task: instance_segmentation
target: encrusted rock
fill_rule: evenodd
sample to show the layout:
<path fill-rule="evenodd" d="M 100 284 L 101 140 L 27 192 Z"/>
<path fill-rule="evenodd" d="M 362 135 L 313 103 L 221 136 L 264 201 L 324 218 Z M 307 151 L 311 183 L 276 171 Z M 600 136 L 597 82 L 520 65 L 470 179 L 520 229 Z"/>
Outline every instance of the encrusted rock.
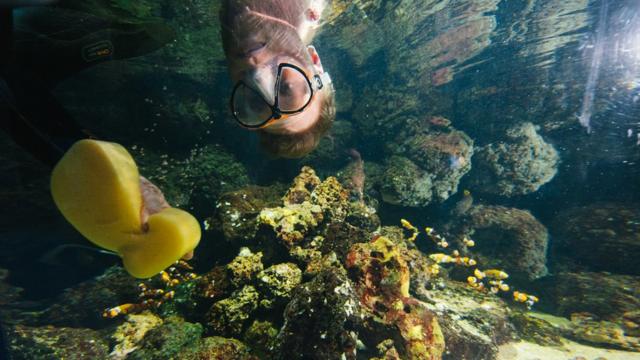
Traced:
<path fill-rule="evenodd" d="M 303 167 L 301 174 L 295 179 L 293 185 L 284 197 L 284 206 L 280 207 L 263 209 L 258 216 L 258 223 L 264 226 L 272 228 L 289 249 L 300 242 L 323 222 L 338 222 L 343 221 L 347 214 L 348 209 L 347 192 L 334 177 L 329 177 L 322 182 L 310 167 Z"/>
<path fill-rule="evenodd" d="M 91 359 L 106 359 L 109 352 L 108 341 L 102 338 L 101 334 L 97 331 L 84 328 L 73 328 L 48 326 L 42 327 L 30 327 L 18 325 L 9 330 L 9 339 L 8 350 L 12 359 L 21 360 L 43 360 L 66 359 L 74 360 Z"/>
<path fill-rule="evenodd" d="M 469 287 L 464 283 L 446 280 L 443 287 L 436 290 L 426 289 L 421 287 L 417 288 L 415 296 L 426 303 L 428 308 L 436 314 L 444 336 L 446 347 L 443 359 L 457 360 L 462 359 L 493 360 L 498 352 L 498 346 L 509 341 L 516 334 L 509 322 L 509 310 L 505 303 L 496 296 L 480 292 Z"/>
<path fill-rule="evenodd" d="M 248 242 L 255 237 L 257 229 L 257 217 L 261 210 L 265 208 L 277 206 L 281 204 L 281 196 L 283 189 L 279 186 L 268 187 L 252 186 L 235 191 L 222 194 L 217 202 L 217 219 L 220 223 L 222 232 L 226 241 L 233 241 Z"/>
<path fill-rule="evenodd" d="M 254 287 L 250 285 L 246 285 L 241 289 L 233 292 L 230 297 L 216 302 L 212 306 L 207 315 L 207 324 L 212 333 L 233 336 L 239 336 L 243 328 L 245 321 L 250 318 L 253 312 L 258 306 L 259 294 Z"/>
<path fill-rule="evenodd" d="M 212 337 L 206 337 L 195 346 L 179 356 L 180 359 L 189 360 L 201 360 L 205 359 L 226 360 L 258 360 L 258 357 L 251 355 L 249 347 L 243 343 L 236 339 L 219 337 L 216 336 Z"/>
<path fill-rule="evenodd" d="M 417 165 L 407 158 L 399 156 L 392 156 L 387 161 L 384 174 L 381 181 L 380 190 L 383 201 L 391 204 L 416 207 L 424 206 L 432 201 L 433 194 L 432 190 L 433 186 L 431 176 L 423 172 Z"/>
<path fill-rule="evenodd" d="M 155 327 L 146 333 L 146 334 L 139 344 L 139 348 L 128 355 L 126 359 L 139 360 L 175 358 L 197 344 L 203 332 L 203 327 L 199 324 L 185 322 L 181 317 L 173 316 L 164 320 L 163 324 Z"/>
<path fill-rule="evenodd" d="M 310 281 L 299 286 L 295 292 L 285 311 L 285 321 L 277 339 L 277 352 L 282 359 L 355 359 L 356 335 L 354 331 L 359 322 L 360 306 L 354 290 L 343 268 L 333 268 L 322 271 Z"/>
<path fill-rule="evenodd" d="M 500 206 L 476 205 L 466 212 L 464 217 L 460 218 L 463 235 L 467 235 L 475 241 L 474 254 L 480 259 L 479 263 L 484 267 L 497 267 L 518 278 L 530 280 L 539 278 L 547 274 L 546 259 L 549 237 L 547 228 L 534 217 L 529 211 L 519 209 Z"/>
<path fill-rule="evenodd" d="M 575 273 L 562 272 L 540 280 L 537 284 L 537 291 L 545 301 L 540 305 L 544 310 L 557 315 L 568 317 L 573 313 L 590 313 L 601 319 L 616 322 L 622 322 L 625 314 L 640 309 L 640 276 L 617 275 L 608 273 L 585 272 Z"/>
<path fill-rule="evenodd" d="M 252 353 L 256 354 L 261 359 L 268 358 L 268 354 L 272 354 L 276 345 L 275 341 L 278 334 L 278 330 L 272 323 L 265 321 L 255 320 L 245 332 L 243 339 L 247 344 L 251 344 Z"/>
<path fill-rule="evenodd" d="M 473 154 L 473 141 L 464 133 L 451 127 L 449 120 L 439 117 L 431 117 L 422 121 L 412 119 L 408 121 L 406 127 L 395 140 L 388 145 L 391 154 L 396 155 L 387 159 L 387 168 L 381 184 L 381 191 L 384 201 L 394 204 L 417 207 L 425 206 L 433 202 L 443 202 L 457 192 L 460 180 L 471 168 L 471 158 Z"/>
<path fill-rule="evenodd" d="M 254 253 L 253 254 L 249 248 L 243 247 L 240 251 L 237 257 L 233 259 L 230 263 L 226 265 L 227 270 L 229 273 L 229 278 L 232 284 L 237 287 L 241 286 L 253 280 L 258 273 L 263 270 L 263 265 L 261 260 L 263 256 L 261 252 Z"/>
<path fill-rule="evenodd" d="M 302 272 L 294 263 L 284 263 L 274 265 L 260 272 L 257 276 L 257 286 L 263 298 L 260 302 L 261 306 L 268 309 L 273 307 L 278 302 L 284 302 L 290 298 L 292 290 L 302 282 Z"/>
<path fill-rule="evenodd" d="M 317 227 L 323 218 L 323 209 L 318 205 L 306 201 L 301 204 L 295 204 L 277 208 L 268 208 L 261 211 L 257 221 L 274 229 L 279 239 L 289 246 L 301 241 L 309 231 Z"/>
<path fill-rule="evenodd" d="M 109 358 L 115 360 L 125 359 L 129 354 L 138 348 L 139 344 L 145 336 L 147 332 L 163 323 L 162 319 L 155 315 L 149 312 L 147 312 L 140 314 L 132 314 L 127 316 L 127 321 L 120 325 L 112 335 L 112 338 L 116 343 L 112 351 L 109 355 Z"/>
<path fill-rule="evenodd" d="M 285 205 L 302 204 L 302 203 L 311 199 L 311 193 L 321 182 L 321 181 L 312 168 L 305 166 L 301 169 L 301 172 L 293 181 L 292 185 L 285 195 L 283 199 Z"/>
<path fill-rule="evenodd" d="M 534 125 L 530 123 L 522 123 L 507 130 L 504 141 L 493 143 L 480 149 L 474 157 L 474 166 L 473 179 L 474 187 L 484 192 L 508 197 L 527 194 L 537 191 L 540 187 L 553 179 L 556 174 L 560 159 L 558 154 L 553 145 L 549 144 L 538 134 Z"/>
<path fill-rule="evenodd" d="M 386 337 L 394 339 L 394 347 L 402 358 L 421 359 L 441 359 L 444 349 L 444 339 L 435 314 L 427 308 L 425 304 L 409 296 L 410 278 L 409 268 L 403 253 L 403 249 L 385 236 L 376 236 L 371 242 L 355 244 L 347 255 L 346 266 L 354 282 L 362 307 L 370 316 L 366 322 L 366 328 L 373 331 L 362 334 L 365 346 L 373 346 L 372 341 L 377 338 Z"/>

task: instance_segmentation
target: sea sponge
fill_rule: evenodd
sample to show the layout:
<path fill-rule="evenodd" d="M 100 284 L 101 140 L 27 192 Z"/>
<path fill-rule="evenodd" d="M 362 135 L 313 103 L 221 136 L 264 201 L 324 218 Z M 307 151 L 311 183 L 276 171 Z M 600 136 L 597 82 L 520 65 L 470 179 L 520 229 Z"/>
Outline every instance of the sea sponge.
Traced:
<path fill-rule="evenodd" d="M 143 203 L 138 169 L 133 159 L 124 147 L 118 144 L 87 139 L 79 141 L 73 145 L 54 168 L 51 180 L 51 190 L 54 201 L 64 216 L 79 232 L 96 245 L 118 253 L 123 259 L 125 269 L 133 276 L 140 278 L 152 277 L 194 249 L 200 240 L 201 234 L 200 227 L 197 221 L 191 214 L 176 208 L 166 208 L 150 215 L 144 224 L 142 220 L 142 209 Z"/>

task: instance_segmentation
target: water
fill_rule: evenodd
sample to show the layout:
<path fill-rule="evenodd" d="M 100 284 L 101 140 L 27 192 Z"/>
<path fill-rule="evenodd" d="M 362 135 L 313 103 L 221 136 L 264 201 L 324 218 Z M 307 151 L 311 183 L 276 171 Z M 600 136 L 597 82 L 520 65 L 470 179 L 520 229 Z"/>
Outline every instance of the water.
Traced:
<path fill-rule="evenodd" d="M 375 359 L 640 359 L 640 18 L 640 3 L 634 0 L 477 0 L 237 1 L 239 18 L 223 10 L 228 1 L 59 0 L 57 4 L 17 7 L 21 1 L 0 1 L 0 170 L 0 358 L 16 359 Z M 334 87 L 335 115 L 314 123 L 321 104 Z M 297 66 L 286 68 L 277 80 L 277 65 L 285 60 Z M 242 128 L 248 126 L 270 125 L 257 131 Z"/>

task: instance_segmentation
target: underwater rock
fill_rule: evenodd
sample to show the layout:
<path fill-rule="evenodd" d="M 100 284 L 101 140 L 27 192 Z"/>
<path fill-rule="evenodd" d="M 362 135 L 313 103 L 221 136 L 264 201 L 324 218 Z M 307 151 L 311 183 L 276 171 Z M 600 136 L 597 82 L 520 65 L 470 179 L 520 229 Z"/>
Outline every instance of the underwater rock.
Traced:
<path fill-rule="evenodd" d="M 429 117 L 424 121 L 409 120 L 404 129 L 396 139 L 388 145 L 388 152 L 397 155 L 388 158 L 385 174 L 380 185 L 383 200 L 392 204 L 417 207 L 427 205 L 433 202 L 443 202 L 456 193 L 460 180 L 471 168 L 471 158 L 473 154 L 473 141 L 466 134 L 451 127 L 449 120 L 441 117 Z"/>
<path fill-rule="evenodd" d="M 56 299 L 54 304 L 45 310 L 42 316 L 42 322 L 58 326 L 101 328 L 110 324 L 102 316 L 104 309 L 136 299 L 139 292 L 138 280 L 132 277 L 122 268 L 117 265 L 106 270 L 104 274 L 92 280 L 77 285 L 68 289 Z"/>
<path fill-rule="evenodd" d="M 263 270 L 263 265 L 261 261 L 263 254 L 260 252 L 253 254 L 249 248 L 242 247 L 237 257 L 233 259 L 230 263 L 226 265 L 227 270 L 229 273 L 229 278 L 233 286 L 238 287 L 250 282 L 255 279 L 257 274 Z"/>
<path fill-rule="evenodd" d="M 333 252 L 337 255 L 339 259 L 344 260 L 351 246 L 356 243 L 368 241 L 373 230 L 366 230 L 359 226 L 355 226 L 345 222 L 336 222 L 338 223 L 333 223 L 328 226 L 327 236 L 319 247 L 319 249 L 323 254 L 327 254 Z M 376 216 L 374 221 L 379 221 Z M 351 220 L 356 220 L 352 218 Z"/>
<path fill-rule="evenodd" d="M 492 267 L 504 269 L 507 273 L 517 278 L 531 280 L 539 278 L 547 274 L 546 257 L 549 238 L 547 228 L 534 217 L 529 211 L 501 206 L 475 205 L 459 219 L 462 229 L 462 233 L 475 240 L 474 254 L 478 256 L 483 267 Z"/>
<path fill-rule="evenodd" d="M 501 299 L 494 295 L 483 293 L 471 288 L 464 283 L 443 279 L 443 285 L 437 289 L 416 288 L 415 296 L 426 304 L 428 308 L 436 314 L 444 336 L 446 346 L 443 358 L 453 360 L 461 359 L 490 360 L 495 359 L 499 346 L 509 341 L 515 334 L 514 328 L 509 321 L 509 309 Z"/>
<path fill-rule="evenodd" d="M 163 323 L 162 319 L 155 315 L 149 312 L 138 314 L 131 314 L 127 316 L 127 320 L 117 328 L 111 337 L 116 344 L 114 345 L 113 349 L 109 355 L 109 359 L 114 360 L 124 359 L 132 352 L 136 350 L 147 332 Z"/>
<path fill-rule="evenodd" d="M 536 285 L 541 296 L 545 301 L 540 304 L 541 308 L 550 313 L 561 316 L 568 317 L 573 313 L 590 313 L 604 320 L 616 322 L 622 322 L 625 315 L 640 309 L 640 277 L 635 276 L 588 272 L 572 273 L 562 272 L 540 280 Z"/>
<path fill-rule="evenodd" d="M 529 194 L 536 191 L 543 185 L 551 181 L 556 174 L 560 160 L 559 155 L 553 146 L 545 141 L 537 132 L 536 127 L 531 123 L 526 122 L 515 126 L 507 130 L 503 141 L 490 144 L 479 149 L 473 160 L 475 165 L 472 180 L 473 186 L 480 191 L 507 197 Z"/>
<path fill-rule="evenodd" d="M 422 171 L 417 165 L 410 160 L 406 158 L 398 156 L 393 156 L 387 160 L 387 163 L 381 184 L 380 189 L 382 200 L 390 204 L 415 207 L 419 207 L 432 202 L 432 180 L 430 176 Z"/>
<path fill-rule="evenodd" d="M 73 360 L 92 359 L 108 359 L 109 344 L 98 331 L 84 328 L 73 328 L 48 326 L 42 327 L 31 327 L 18 325 L 10 329 L 8 336 L 9 340 L 8 350 L 12 360 L 44 360 L 67 359 Z"/>
<path fill-rule="evenodd" d="M 285 205 L 301 204 L 311 200 L 311 193 L 321 182 L 320 178 L 316 174 L 312 167 L 304 166 L 301 170 L 300 174 L 295 177 L 292 184 L 283 199 Z"/>
<path fill-rule="evenodd" d="M 6 306 L 19 299 L 20 299 L 23 289 L 14 286 L 6 282 L 6 281 L 10 274 L 8 270 L 0 267 L 0 308 Z"/>
<path fill-rule="evenodd" d="M 324 269 L 311 280 L 300 285 L 294 292 L 293 297 L 285 309 L 284 318 L 284 324 L 277 338 L 276 353 L 283 359 L 355 359 L 356 343 L 356 327 L 360 320 L 360 305 L 353 287 L 347 277 L 343 268 L 339 267 Z"/>
<path fill-rule="evenodd" d="M 163 324 L 159 325 L 148 331 L 142 340 L 139 344 L 139 348 L 129 354 L 126 359 L 137 360 L 147 360 L 151 359 L 158 360 L 176 357 L 198 344 L 203 331 L 202 325 L 186 322 L 181 318 L 176 316 L 172 316 L 165 319 Z"/>
<path fill-rule="evenodd" d="M 194 347 L 189 349 L 180 355 L 179 359 L 188 360 L 203 360 L 207 359 L 224 360 L 258 360 L 259 358 L 251 355 L 249 347 L 237 339 L 218 337 L 206 337 Z"/>
<path fill-rule="evenodd" d="M 441 359 L 445 346 L 444 339 L 436 316 L 425 304 L 409 296 L 410 272 L 401 247 L 385 236 L 377 235 L 370 242 L 354 244 L 347 256 L 346 265 L 364 311 L 369 314 L 365 327 L 373 331 L 360 335 L 365 346 L 370 345 L 375 339 L 394 338 L 393 347 L 402 358 L 421 359 Z"/>
<path fill-rule="evenodd" d="M 625 328 L 619 324 L 613 322 L 600 320 L 587 313 L 573 313 L 571 316 L 571 330 L 568 335 L 578 341 L 589 343 L 597 346 L 611 348 L 633 351 L 640 351 L 640 338 L 636 336 L 628 336 L 625 333 Z"/>
<path fill-rule="evenodd" d="M 515 311 L 509 315 L 509 321 L 513 324 L 520 338 L 523 340 L 541 345 L 550 346 L 561 346 L 563 342 L 561 339 L 562 334 L 560 330 L 545 320 L 538 317 L 532 316 L 528 312 Z"/>
<path fill-rule="evenodd" d="M 323 219 L 323 212 L 321 207 L 307 201 L 301 204 L 295 204 L 284 207 L 263 209 L 258 216 L 258 220 L 259 224 L 266 225 L 272 228 L 276 233 L 278 238 L 289 247 L 301 241 L 309 231 L 316 228 Z"/>
<path fill-rule="evenodd" d="M 571 327 L 567 335 L 577 341 L 589 343 L 601 347 L 610 348 L 614 348 L 631 351 L 640 352 L 640 337 L 636 336 L 630 336 L 625 333 L 625 327 L 617 323 L 601 320 L 588 313 L 573 313 L 571 316 Z"/>
<path fill-rule="evenodd" d="M 292 262 L 273 265 L 262 271 L 257 276 L 257 285 L 261 295 L 260 306 L 267 309 L 272 309 L 277 302 L 284 303 L 291 297 L 291 293 L 302 281 L 302 271 Z"/>
<path fill-rule="evenodd" d="M 217 266 L 201 276 L 197 280 L 197 289 L 196 294 L 201 297 L 200 302 L 207 300 L 211 301 L 214 300 L 218 300 L 229 294 L 232 288 L 228 273 L 226 266 Z"/>
<path fill-rule="evenodd" d="M 247 285 L 238 290 L 234 291 L 229 298 L 215 302 L 206 316 L 207 322 L 207 326 L 210 332 L 217 334 L 233 336 L 238 336 L 241 334 L 244 324 L 252 315 L 258 306 L 259 294 L 255 287 Z"/>
<path fill-rule="evenodd" d="M 251 352 L 257 355 L 260 359 L 264 359 L 268 358 L 268 354 L 271 354 L 276 345 L 276 338 L 278 334 L 278 330 L 272 323 L 265 321 L 255 320 L 245 332 L 243 338 L 244 342 L 251 345 Z"/>
<path fill-rule="evenodd" d="M 312 169 L 308 167 L 303 167 L 300 175 L 295 178 L 293 184 L 284 197 L 284 206 L 280 207 L 263 209 L 258 216 L 258 223 L 274 230 L 277 236 L 289 249 L 304 239 L 306 235 L 319 226 L 321 222 L 339 222 L 344 220 L 348 210 L 347 193 L 335 177 L 329 177 L 321 182 Z"/>
<path fill-rule="evenodd" d="M 219 221 L 221 229 L 225 239 L 230 242 L 234 242 L 247 243 L 255 237 L 258 225 L 257 220 L 257 216 L 263 208 L 275 207 L 281 204 L 281 194 L 285 191 L 279 186 L 266 187 L 254 186 L 249 186 L 239 190 L 222 194 L 216 204 L 216 220 Z"/>
<path fill-rule="evenodd" d="M 625 350 L 640 351 L 640 284 L 640 278 L 635 276 L 585 272 L 575 273 L 562 272 L 547 278 L 542 279 L 536 284 L 539 293 L 545 301 L 540 304 L 541 308 L 550 313 L 572 319 L 571 323 L 563 327 L 563 334 L 577 341 L 593 344 L 603 347 L 611 347 Z"/>
<path fill-rule="evenodd" d="M 592 270 L 628 274 L 640 274 L 640 216 L 640 207 L 631 205 L 611 203 L 600 203 L 586 206 L 573 208 L 560 213 L 556 219 L 553 227 L 559 233 L 554 242 L 554 254 L 559 257 L 567 257 L 587 266 Z"/>

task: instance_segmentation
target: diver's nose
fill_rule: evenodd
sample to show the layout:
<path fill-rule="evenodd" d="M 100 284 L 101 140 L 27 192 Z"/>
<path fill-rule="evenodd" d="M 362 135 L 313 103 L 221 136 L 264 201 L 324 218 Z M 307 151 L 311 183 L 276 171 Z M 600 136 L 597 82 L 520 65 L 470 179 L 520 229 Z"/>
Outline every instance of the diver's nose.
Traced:
<path fill-rule="evenodd" d="M 263 98 L 273 105 L 275 102 L 275 89 L 276 75 L 274 71 L 270 65 L 266 67 L 261 67 L 256 69 L 252 72 L 248 74 L 248 78 L 244 80 L 246 82 L 261 94 Z"/>

